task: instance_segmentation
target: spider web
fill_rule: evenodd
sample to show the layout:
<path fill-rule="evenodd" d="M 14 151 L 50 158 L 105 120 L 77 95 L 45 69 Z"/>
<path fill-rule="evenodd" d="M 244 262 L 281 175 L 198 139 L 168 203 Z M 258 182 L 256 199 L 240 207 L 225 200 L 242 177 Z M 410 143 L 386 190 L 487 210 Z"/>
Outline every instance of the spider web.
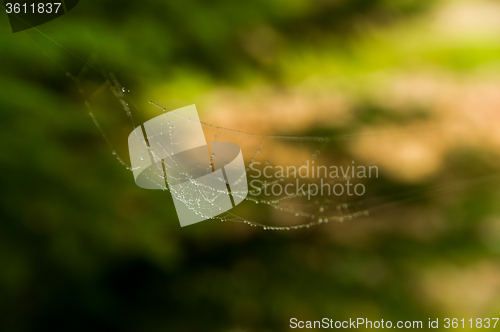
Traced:
<path fill-rule="evenodd" d="M 200 121 L 208 142 L 228 141 L 241 145 L 245 156 L 247 176 L 254 169 L 252 165 L 274 168 L 279 166 L 293 170 L 271 179 L 263 176 L 258 177 L 245 198 L 245 193 L 232 191 L 231 193 L 244 199 L 242 210 L 248 210 L 248 205 L 264 206 L 283 214 L 278 225 L 260 223 L 243 215 L 238 207 L 210 219 L 240 223 L 269 230 L 293 230 L 307 228 L 331 222 L 344 222 L 369 215 L 369 209 L 364 208 L 362 198 L 351 199 L 346 195 L 318 195 L 308 186 L 320 180 L 320 178 L 301 178 L 293 172 L 310 162 L 318 161 L 321 156 L 332 152 L 333 148 L 331 143 L 340 137 L 314 136 L 294 136 L 257 134 L 223 127 Z M 93 122 L 116 159 L 124 168 L 130 171 L 134 170 L 124 157 L 118 153 L 96 116 L 92 100 L 97 99 L 100 95 L 110 93 L 117 102 L 122 111 L 129 119 L 131 126 L 130 131 L 138 125 L 131 107 L 140 112 L 130 90 L 123 86 L 113 73 L 109 73 L 105 82 L 93 92 L 88 94 L 84 86 L 85 76 L 94 66 L 88 62 L 77 76 L 69 72 L 65 73 L 75 84 Z M 170 191 L 173 196 L 184 203 L 189 209 L 194 211 L 206 209 L 209 204 L 215 209 L 214 201 L 225 192 L 215 190 L 209 186 L 198 183 L 198 195 L 193 195 L 180 191 L 173 191 L 167 186 L 158 186 L 161 190 Z M 165 165 L 162 173 L 157 172 L 150 180 L 155 183 L 165 183 L 166 178 L 172 177 L 179 182 L 197 182 L 190 169 L 180 173 Z M 293 194 L 263 195 L 266 187 L 271 188 L 276 185 L 285 186 L 300 178 L 303 189 Z M 285 164 L 273 159 L 273 154 L 285 149 L 293 156 L 292 161 L 287 159 Z M 328 185 L 345 184 L 350 178 L 341 176 L 334 179 L 321 178 L 329 181 Z M 149 101 L 149 105 L 156 108 L 159 114 L 166 113 L 171 110 L 153 101 Z M 165 123 L 165 130 L 161 133 L 175 138 L 175 130 L 170 123 Z M 89 62 L 97 62 L 95 54 Z M 211 155 L 213 168 L 213 160 L 217 156 Z"/>
<path fill-rule="evenodd" d="M 244 202 L 232 210 L 210 219 L 240 223 L 269 230 L 294 230 L 307 228 L 332 222 L 345 222 L 371 215 L 376 211 L 388 209 L 400 204 L 419 199 L 423 196 L 436 195 L 487 182 L 498 178 L 498 171 L 464 180 L 453 180 L 449 183 L 403 191 L 386 191 L 381 195 L 380 191 L 371 191 L 368 182 L 366 195 L 355 197 L 344 195 L 321 195 L 310 198 L 312 193 L 308 190 L 296 195 L 275 195 L 278 197 L 268 197 L 264 195 L 255 195 L 257 188 L 253 186 Z M 258 163 L 262 166 L 284 166 L 293 165 L 297 168 L 309 161 L 324 159 L 322 165 L 350 165 L 352 159 L 333 159 L 328 157 L 337 154 L 339 146 L 361 135 L 385 135 L 389 132 L 379 132 L 344 135 L 311 136 L 307 135 L 268 135 L 228 128 L 201 121 L 207 142 L 227 141 L 235 143 L 242 147 L 248 172 L 252 163 Z M 147 104 L 157 110 L 157 114 L 165 113 L 174 109 L 165 107 L 151 100 L 147 102 L 136 102 L 136 99 L 146 99 L 122 85 L 115 75 L 101 68 L 97 56 L 93 55 L 86 61 L 76 55 L 40 32 L 45 37 L 84 63 L 77 75 L 73 74 L 45 51 L 36 40 L 31 39 L 53 63 L 73 81 L 94 124 L 110 149 L 111 153 L 122 166 L 129 171 L 133 170 L 122 154 L 118 153 L 96 116 L 94 107 L 100 97 L 111 96 L 115 104 L 119 106 L 131 125 L 130 131 L 139 125 L 135 118 L 145 114 L 142 109 Z M 276 177 L 272 181 L 262 182 L 258 188 L 262 191 L 266 188 L 282 183 L 286 185 L 289 177 Z M 446 123 L 437 123 L 434 127 L 426 125 L 421 128 L 413 127 L 415 134 L 441 130 Z M 182 198 L 192 210 L 202 202 L 199 197 L 186 197 Z M 347 183 L 350 177 L 339 177 L 329 181 L 331 185 Z M 285 162 L 278 157 L 283 153 L 294 156 Z M 163 181 L 169 176 L 168 171 L 157 175 Z M 319 178 L 309 178 L 304 180 L 307 184 L 317 182 Z M 180 191 L 171 193 L 177 198 L 184 196 Z M 195 180 L 186 173 L 182 175 L 189 181 Z M 258 222 L 259 219 L 271 220 L 269 223 Z M 112 108 L 107 105 L 102 108 L 107 111 Z M 210 192 L 210 188 L 204 187 L 203 192 Z M 400 132 L 409 132 L 404 127 Z M 90 78 L 91 74 L 99 76 Z M 372 161 L 365 166 L 373 165 Z M 216 196 L 222 193 L 212 193 Z M 168 187 L 162 190 L 169 191 Z"/>

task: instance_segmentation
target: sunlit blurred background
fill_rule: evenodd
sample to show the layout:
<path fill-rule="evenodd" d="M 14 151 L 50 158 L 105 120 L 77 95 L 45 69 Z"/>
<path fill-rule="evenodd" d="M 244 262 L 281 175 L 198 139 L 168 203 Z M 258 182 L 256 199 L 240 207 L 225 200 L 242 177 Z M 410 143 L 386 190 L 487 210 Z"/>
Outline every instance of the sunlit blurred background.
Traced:
<path fill-rule="evenodd" d="M 6 15 L 0 15 L 0 331 L 34 331 L 65 328 L 74 331 L 287 331 L 290 318 L 305 320 L 364 318 L 375 320 L 414 320 L 499 317 L 500 313 L 500 190 L 498 181 L 500 154 L 500 2 L 477 0 L 345 0 L 170 1 L 82 1 L 65 16 L 31 30 L 12 34 Z M 366 188 L 369 216 L 292 231 L 269 231 L 239 223 L 209 220 L 181 229 L 169 192 L 143 190 L 135 185 L 131 172 L 119 163 L 87 112 L 86 100 L 118 155 L 128 163 L 127 138 L 134 126 L 108 84 L 112 76 L 125 87 L 135 125 L 162 113 L 150 100 L 169 110 L 196 103 L 202 121 L 231 130 L 205 128 L 207 137 L 241 144 L 247 162 L 259 147 L 261 136 L 240 136 L 237 131 L 261 135 L 320 136 L 332 138 L 332 144 L 320 151 L 331 162 L 351 160 L 379 166 L 380 176 Z M 297 223 L 292 216 L 245 201 L 235 212 L 262 224 L 280 225 Z M 290 160 L 304 146 L 314 152 L 317 146 L 272 143 L 261 150 L 279 160 Z"/>

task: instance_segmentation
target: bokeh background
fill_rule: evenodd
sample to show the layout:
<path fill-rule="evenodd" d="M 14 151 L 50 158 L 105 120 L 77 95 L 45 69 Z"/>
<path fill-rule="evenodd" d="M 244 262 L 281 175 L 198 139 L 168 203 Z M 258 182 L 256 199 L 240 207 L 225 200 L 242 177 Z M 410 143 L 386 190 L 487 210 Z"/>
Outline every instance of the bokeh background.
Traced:
<path fill-rule="evenodd" d="M 365 318 L 376 320 L 414 320 L 499 317 L 500 313 L 500 193 L 498 180 L 500 137 L 500 2 L 477 0 L 352 0 L 160 1 L 83 1 L 69 13 L 34 30 L 12 34 L 5 14 L 0 17 L 0 331 L 30 331 L 65 329 L 80 331 L 287 331 L 292 317 L 302 320 Z M 342 223 L 331 223 L 297 231 L 273 232 L 236 223 L 211 220 L 180 229 L 169 192 L 143 190 L 135 186 L 131 173 L 120 164 L 88 115 L 87 100 L 117 153 L 127 162 L 127 138 L 133 126 L 106 81 L 113 76 L 131 92 L 127 98 L 137 124 L 161 112 L 147 102 L 152 100 L 170 110 L 195 103 L 203 121 L 227 128 L 266 135 L 327 136 L 334 140 L 326 153 L 337 159 L 376 163 L 381 173 L 370 189 L 369 216 Z M 240 211 L 264 224 L 295 222 L 290 217 L 245 201 Z M 252 154 L 260 143 L 250 136 L 246 154 Z M 222 131 L 223 140 L 232 141 L 237 135 Z M 279 156 L 280 149 L 262 148 Z M 281 153 L 293 159 L 288 147 Z"/>

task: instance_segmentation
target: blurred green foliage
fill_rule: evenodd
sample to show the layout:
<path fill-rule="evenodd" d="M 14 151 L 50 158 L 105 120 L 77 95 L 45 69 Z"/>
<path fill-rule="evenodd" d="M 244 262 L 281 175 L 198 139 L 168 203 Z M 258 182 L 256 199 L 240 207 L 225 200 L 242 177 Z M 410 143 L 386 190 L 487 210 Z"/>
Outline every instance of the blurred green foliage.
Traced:
<path fill-rule="evenodd" d="M 327 226 L 297 232 L 270 233 L 235 224 L 210 221 L 180 229 L 169 193 L 142 190 L 136 187 L 129 172 L 116 161 L 88 115 L 77 87 L 66 75 L 66 71 L 77 75 L 87 62 L 96 67 L 81 77 L 87 95 L 106 80 L 98 71 L 115 73 L 141 103 L 161 85 L 166 106 L 188 105 L 202 93 L 219 86 L 247 87 L 259 82 L 282 88 L 319 73 L 338 78 L 359 101 L 355 122 L 344 130 L 356 131 L 356 124 L 403 123 L 427 117 L 425 110 L 416 109 L 410 117 L 398 117 L 366 100 L 371 83 L 361 75 L 382 69 L 397 70 L 426 64 L 464 75 L 479 65 L 496 60 L 500 44 L 489 39 L 438 39 L 414 18 L 433 9 L 434 1 L 341 0 L 203 1 L 82 1 L 74 10 L 59 19 L 38 28 L 44 35 L 34 30 L 11 34 L 6 15 L 0 15 L 0 288 L 0 331 L 36 331 L 45 329 L 143 331 L 287 331 L 290 317 L 307 320 L 329 317 L 339 320 L 358 317 L 389 320 L 424 320 L 442 315 L 440 309 L 419 298 L 418 284 L 426 270 L 446 264 L 460 266 L 499 258 L 478 236 L 478 221 L 498 213 L 499 191 L 493 186 L 460 187 L 452 202 L 446 200 L 447 193 L 433 192 L 432 180 L 413 186 L 386 178 L 381 179 L 378 194 L 394 194 L 393 204 L 406 197 L 399 193 L 417 188 L 423 193 L 416 200 L 401 203 L 388 218 L 391 229 L 378 228 L 379 219 Z M 131 127 L 116 101 L 96 98 L 95 114 L 122 155 L 126 156 L 126 139 Z M 451 153 L 443 177 L 451 173 L 472 178 L 496 171 L 495 167 L 487 167 L 489 153 L 472 149 Z M 445 230 L 430 238 L 412 236 L 415 224 L 432 234 L 435 216 L 446 220 Z M 351 243 L 333 240 L 324 228 L 333 228 L 350 235 Z M 330 128 L 304 128 L 305 133 L 337 133 Z M 147 113 L 137 115 L 138 121 L 149 118 Z M 498 307 L 493 306 L 488 315 L 498 314 Z M 473 158 L 479 161 L 472 167 L 468 161 Z"/>

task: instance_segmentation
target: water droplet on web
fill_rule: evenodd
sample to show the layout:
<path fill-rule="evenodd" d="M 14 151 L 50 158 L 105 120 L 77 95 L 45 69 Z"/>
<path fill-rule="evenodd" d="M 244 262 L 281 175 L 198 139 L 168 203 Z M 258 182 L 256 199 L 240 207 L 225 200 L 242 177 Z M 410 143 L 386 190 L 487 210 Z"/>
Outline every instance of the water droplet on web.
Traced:
<path fill-rule="evenodd" d="M 140 157 L 140 160 L 143 161 L 145 159 L 142 157 Z"/>
<path fill-rule="evenodd" d="M 124 87 L 123 86 L 121 90 L 124 94 L 126 92 L 126 88 Z"/>

